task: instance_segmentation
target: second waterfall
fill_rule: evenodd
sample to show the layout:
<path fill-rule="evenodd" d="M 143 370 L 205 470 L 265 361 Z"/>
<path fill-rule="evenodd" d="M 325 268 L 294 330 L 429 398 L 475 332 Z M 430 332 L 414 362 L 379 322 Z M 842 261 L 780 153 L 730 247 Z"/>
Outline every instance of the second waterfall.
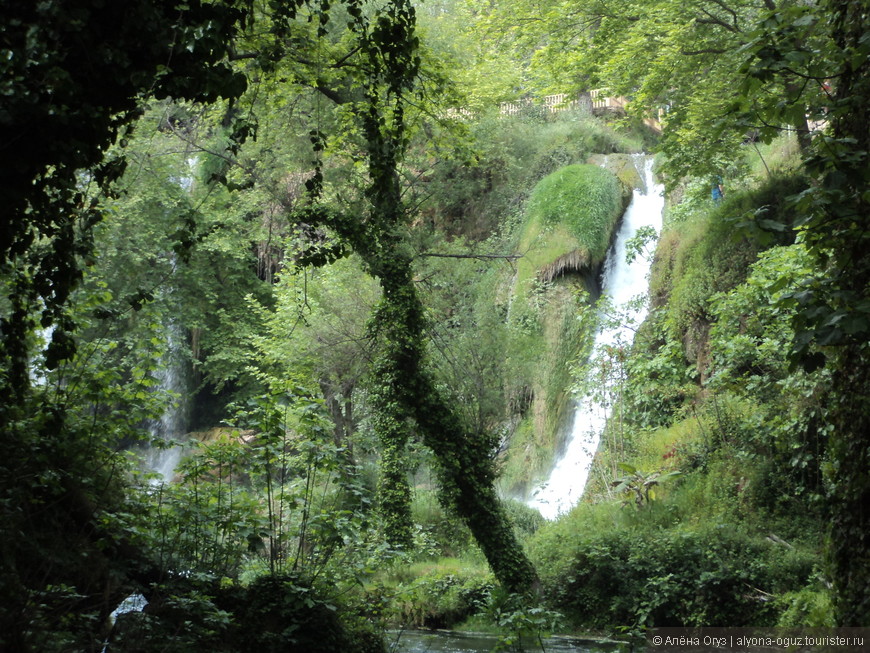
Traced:
<path fill-rule="evenodd" d="M 602 327 L 596 334 L 592 356 L 608 347 L 618 345 L 631 346 L 634 334 L 631 324 L 637 325 L 644 319 L 647 310 L 645 302 L 631 302 L 632 299 L 646 294 L 653 253 L 642 251 L 629 263 L 626 255 L 628 242 L 642 227 L 650 227 L 658 234 L 661 228 L 664 204 L 663 187 L 655 182 L 652 171 L 653 159 L 647 155 L 634 159 L 643 181 L 642 188 L 634 190 L 632 201 L 627 209 L 614 242 L 607 255 L 602 276 L 602 294 L 608 298 L 611 305 L 627 318 L 623 324 Z M 579 501 L 587 481 L 592 462 L 608 417 L 607 408 L 589 395 L 576 401 L 570 418 L 571 426 L 562 455 L 556 462 L 547 480 L 532 493 L 527 504 L 538 509 L 545 518 L 554 519 L 571 508 Z"/>

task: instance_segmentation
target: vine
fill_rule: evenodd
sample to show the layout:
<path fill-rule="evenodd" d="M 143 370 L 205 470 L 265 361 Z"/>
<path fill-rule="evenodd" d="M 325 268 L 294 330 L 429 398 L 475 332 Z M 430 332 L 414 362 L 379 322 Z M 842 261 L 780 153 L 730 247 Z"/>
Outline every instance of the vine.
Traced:
<path fill-rule="evenodd" d="M 296 220 L 331 227 L 362 259 L 368 272 L 378 279 L 384 293 L 368 328 L 381 345 L 372 373 L 375 430 L 382 444 L 381 506 L 388 538 L 397 544 L 410 542 L 410 491 L 402 454 L 414 425 L 425 445 L 435 453 L 442 502 L 458 514 L 471 530 L 499 581 L 511 592 L 526 592 L 536 584 L 536 573 L 516 539 L 495 490 L 492 457 L 493 443 L 485 433 L 470 432 L 439 390 L 426 367 L 426 325 L 423 306 L 414 284 L 412 256 L 402 237 L 409 218 L 403 207 L 397 169 L 407 143 L 404 119 L 405 96 L 414 86 L 419 68 L 414 8 L 408 0 L 395 0 L 371 19 L 360 46 L 365 61 L 364 102 L 359 113 L 366 145 L 370 183 L 366 192 L 370 210 L 361 218 L 334 212 L 316 204 L 298 215 Z M 323 252 L 313 252 L 309 262 L 325 262 Z M 346 251 L 340 247 L 326 254 L 327 260 Z"/>

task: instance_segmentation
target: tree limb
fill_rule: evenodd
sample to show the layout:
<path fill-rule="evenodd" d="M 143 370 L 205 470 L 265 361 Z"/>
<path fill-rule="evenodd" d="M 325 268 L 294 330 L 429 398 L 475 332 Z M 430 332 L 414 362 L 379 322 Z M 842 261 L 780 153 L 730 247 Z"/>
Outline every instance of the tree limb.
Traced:
<path fill-rule="evenodd" d="M 485 260 L 498 259 L 513 261 L 523 257 L 522 254 L 505 255 L 501 254 L 477 254 L 473 253 L 463 254 L 454 254 L 427 252 L 423 252 L 417 255 L 423 257 L 448 258 L 471 259 Z"/>
<path fill-rule="evenodd" d="M 733 21 L 733 25 L 736 31 L 740 31 L 738 24 L 738 15 L 736 11 L 724 3 L 723 0 L 710 0 L 725 11 L 731 14 Z"/>
<path fill-rule="evenodd" d="M 695 17 L 695 22 L 699 24 L 717 25 L 732 33 L 739 33 L 739 30 L 734 26 L 726 22 L 721 18 L 703 8 L 700 10 L 710 18 Z"/>
<path fill-rule="evenodd" d="M 681 54 L 684 56 L 695 56 L 707 54 L 723 54 L 730 51 L 728 49 L 714 48 L 706 48 L 708 49 L 694 50 L 681 50 Z"/>

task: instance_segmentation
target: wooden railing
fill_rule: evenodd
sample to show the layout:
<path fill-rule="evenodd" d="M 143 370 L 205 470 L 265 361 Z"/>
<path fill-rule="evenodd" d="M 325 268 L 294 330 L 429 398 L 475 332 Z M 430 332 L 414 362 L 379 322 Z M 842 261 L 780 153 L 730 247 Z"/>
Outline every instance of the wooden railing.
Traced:
<path fill-rule="evenodd" d="M 593 109 L 613 110 L 616 111 L 620 110 L 625 111 L 628 101 L 625 97 L 621 96 L 616 97 L 602 96 L 603 92 L 600 90 L 593 90 L 589 92 L 592 102 Z"/>
<path fill-rule="evenodd" d="M 500 112 L 504 115 L 513 115 L 533 106 L 539 106 L 549 112 L 553 113 L 580 108 L 585 104 L 591 111 L 624 111 L 627 104 L 627 99 L 623 97 L 609 97 L 600 90 L 594 90 L 586 94 L 582 94 L 578 97 L 573 97 L 566 94 L 557 94 L 545 96 L 537 101 L 529 98 L 512 102 L 505 102 L 500 104 Z"/>
<path fill-rule="evenodd" d="M 537 99 L 528 98 L 511 102 L 504 102 L 500 104 L 500 114 L 505 115 L 515 115 L 534 107 L 539 107 L 550 113 L 586 108 L 589 112 L 598 115 L 609 113 L 624 113 L 628 103 L 627 98 L 621 96 L 613 97 L 606 95 L 606 91 L 596 89 L 573 97 L 566 94 L 558 94 L 550 95 Z M 660 110 L 658 116 L 646 118 L 643 122 L 653 129 L 660 132 L 662 112 Z M 468 109 L 450 109 L 449 114 L 458 117 L 465 117 L 469 118 L 473 115 Z"/>

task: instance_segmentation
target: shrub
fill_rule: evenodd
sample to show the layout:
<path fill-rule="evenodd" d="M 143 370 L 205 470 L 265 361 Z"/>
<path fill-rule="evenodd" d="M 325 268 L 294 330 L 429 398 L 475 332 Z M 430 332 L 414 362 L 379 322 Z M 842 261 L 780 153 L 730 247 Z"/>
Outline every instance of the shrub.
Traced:
<path fill-rule="evenodd" d="M 393 610 L 393 620 L 404 626 L 435 628 L 449 628 L 464 621 L 484 608 L 495 585 L 491 573 L 481 570 L 454 570 L 435 568 L 407 584 L 398 585 L 392 604 Z"/>
<path fill-rule="evenodd" d="M 564 543 L 568 528 L 561 525 L 537 542 L 531 553 L 539 565 L 545 595 L 549 602 L 579 626 L 605 628 L 620 625 L 640 628 L 658 626 L 768 626 L 776 624 L 780 608 L 772 597 L 805 585 L 813 570 L 814 557 L 797 549 L 783 550 L 781 545 L 742 532 L 733 526 L 723 524 L 697 531 L 640 529 L 623 526 L 604 532 L 595 529 L 587 537 L 580 536 L 568 545 Z M 554 543 L 558 552 L 554 558 L 547 551 Z"/>
<path fill-rule="evenodd" d="M 522 502 L 515 499 L 509 499 L 504 502 L 505 510 L 511 522 L 518 537 L 522 540 L 535 533 L 546 521 L 537 509 L 531 507 Z"/>
<path fill-rule="evenodd" d="M 383 650 L 382 634 L 329 598 L 327 590 L 316 587 L 310 580 L 295 574 L 258 577 L 250 586 L 224 585 L 216 579 L 201 576 L 179 577 L 162 586 L 150 596 L 151 602 L 142 613 L 129 613 L 120 617 L 111 649 L 130 653 L 158 650 L 172 652 L 203 650 L 222 652 L 253 651 L 292 653 L 332 653 L 336 651 L 351 653 L 370 653 Z"/>
<path fill-rule="evenodd" d="M 437 497 L 435 491 L 417 487 L 412 502 L 412 515 L 413 521 L 417 526 L 417 553 L 419 557 L 444 556 L 457 556 L 471 546 L 473 539 L 468 528 L 461 519 L 444 509 Z"/>
<path fill-rule="evenodd" d="M 836 626 L 831 593 L 828 589 L 807 587 L 798 591 L 787 593 L 777 599 L 778 605 L 784 608 L 777 625 L 783 627 L 797 627 L 830 628 Z"/>

